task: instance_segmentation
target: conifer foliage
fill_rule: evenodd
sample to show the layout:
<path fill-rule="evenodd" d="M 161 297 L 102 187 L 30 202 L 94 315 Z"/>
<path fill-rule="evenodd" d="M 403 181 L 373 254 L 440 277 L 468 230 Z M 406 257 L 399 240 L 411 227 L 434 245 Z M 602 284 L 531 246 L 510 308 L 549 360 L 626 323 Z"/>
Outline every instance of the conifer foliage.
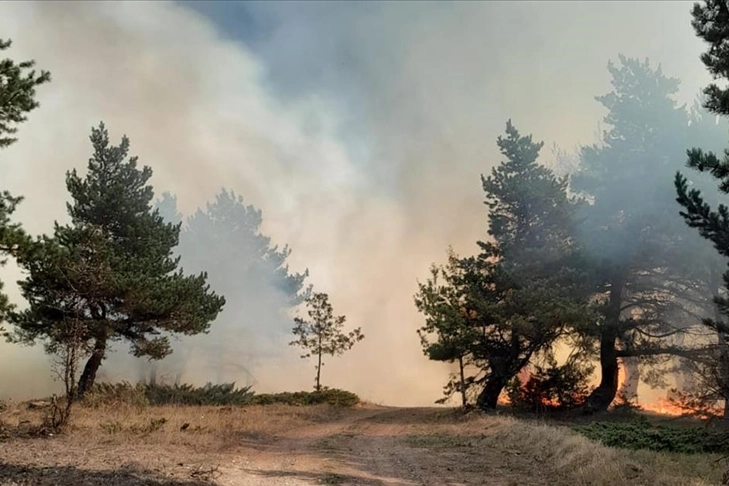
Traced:
<path fill-rule="evenodd" d="M 34 70 L 35 61 L 30 60 L 17 63 L 9 58 L 0 60 L 0 148 L 7 147 L 18 140 L 14 136 L 17 131 L 17 125 L 27 120 L 27 114 L 38 107 L 39 103 L 36 98 L 36 87 L 50 81 L 51 77 L 50 72 L 41 70 L 40 74 Z M 13 41 L 0 39 L 0 51 L 8 50 L 11 46 Z"/>
<path fill-rule="evenodd" d="M 724 258 L 729 257 L 729 208 L 724 204 L 719 204 L 714 207 L 706 201 L 705 192 L 691 186 L 686 177 L 678 171 L 675 176 L 675 185 L 678 203 L 682 206 L 681 215 L 689 226 L 697 229 L 700 235 L 712 242 L 717 252 Z M 729 79 L 729 8 L 724 0 L 709 0 L 702 4 L 694 4 L 692 24 L 697 35 L 709 44 L 709 49 L 701 55 L 701 60 L 715 79 Z M 716 332 L 718 343 L 707 374 L 712 383 L 708 383 L 709 388 L 716 390 L 716 396 L 710 398 L 725 400 L 727 404 L 724 411 L 725 419 L 729 413 L 729 324 L 725 318 L 729 313 L 729 299 L 721 295 L 714 296 L 718 315 L 713 319 L 708 318 L 703 321 L 705 325 Z M 725 150 L 721 157 L 710 151 L 706 151 L 701 148 L 693 148 L 688 151 L 688 167 L 711 175 L 718 183 L 720 193 L 729 194 L 729 151 Z M 706 97 L 704 104 L 705 108 L 715 115 L 729 116 L 729 90 L 712 83 L 703 90 Z M 729 289 L 729 272 L 725 272 L 723 278 L 725 288 Z"/>
<path fill-rule="evenodd" d="M 479 242 L 481 254 L 461 259 L 451 252 L 447 266 L 433 269 L 432 277 L 420 287 L 415 297 L 416 307 L 426 316 L 426 325 L 419 330 L 425 353 L 430 359 L 459 363 L 460 376 L 446 386 L 446 393 L 459 390 L 462 400 L 466 400 L 465 390 L 471 386 L 479 386 L 476 404 L 483 409 L 495 408 L 500 395 L 509 381 L 534 357 L 549 350 L 552 344 L 589 315 L 581 275 L 571 264 L 574 254 L 574 243 L 571 234 L 572 214 L 576 203 L 566 193 L 567 179 L 558 177 L 536 161 L 543 144 L 534 142 L 531 136 L 522 136 L 509 120 L 505 137 L 499 137 L 497 143 L 506 160 L 492 170 L 490 177 L 481 177 L 489 210 L 489 242 Z"/>
<path fill-rule="evenodd" d="M 301 347 L 304 351 L 302 358 L 316 357 L 317 361 L 316 367 L 315 390 L 321 391 L 321 370 L 324 364 L 323 355 L 337 356 L 353 348 L 354 344 L 365 338 L 359 327 L 345 334 L 342 329 L 346 320 L 345 316 L 335 316 L 327 293 L 315 292 L 306 301 L 308 309 L 309 320 L 296 316 L 293 334 L 298 338 L 289 344 Z"/>
<path fill-rule="evenodd" d="M 36 62 L 32 60 L 17 62 L 9 58 L 0 60 L 0 149 L 6 148 L 17 141 L 16 133 L 19 125 L 27 120 L 27 114 L 37 108 L 41 104 L 37 101 L 35 88 L 50 81 L 51 77 L 50 73 L 46 71 L 36 72 L 33 68 Z M 20 225 L 11 222 L 10 216 L 22 200 L 22 197 L 14 197 L 7 191 L 1 191 L 0 196 L 0 254 L 13 254 L 27 239 Z M 0 322 L 4 321 L 7 313 L 11 306 L 6 295 L 0 293 Z M 5 51 L 11 47 L 13 41 L 0 39 L 0 51 Z M 0 267 L 5 263 L 5 259 L 0 259 Z M 2 291 L 2 282 L 0 282 L 0 291 Z M 4 330 L 0 325 L 0 331 Z"/>
<path fill-rule="evenodd" d="M 12 339 L 28 343 L 43 340 L 50 352 L 66 343 L 68 329 L 77 329 L 81 323 L 83 341 L 88 357 L 79 381 L 78 396 L 90 389 L 111 344 L 118 341 L 128 341 L 135 356 L 159 360 L 171 352 L 168 335 L 172 333 L 193 334 L 205 332 L 223 307 L 225 300 L 210 290 L 206 282 L 206 273 L 186 276 L 178 268 L 179 258 L 172 257 L 172 250 L 178 243 L 180 225 L 165 223 L 157 210 L 152 209 L 153 189 L 148 183 L 153 171 L 147 166 L 138 168 L 137 157 L 129 157 L 129 140 L 124 136 L 119 146 L 110 145 L 108 132 L 103 124 L 92 130 L 91 140 L 94 151 L 84 178 L 74 170 L 67 173 L 67 186 L 73 201 L 67 205 L 71 223 L 66 225 L 55 224 L 54 235 L 41 237 L 19 256 L 19 263 L 29 276 L 20 289 L 30 305 L 27 310 L 13 314 L 10 321 L 16 326 Z"/>

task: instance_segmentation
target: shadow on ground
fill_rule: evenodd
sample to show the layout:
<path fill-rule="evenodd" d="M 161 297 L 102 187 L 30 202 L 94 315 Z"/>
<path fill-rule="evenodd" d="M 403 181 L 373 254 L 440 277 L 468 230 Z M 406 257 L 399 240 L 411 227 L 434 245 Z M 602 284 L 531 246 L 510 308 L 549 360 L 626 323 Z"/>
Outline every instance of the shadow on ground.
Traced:
<path fill-rule="evenodd" d="M 388 482 L 378 479 L 374 479 L 356 475 L 321 472 L 305 471 L 288 471 L 266 470 L 244 470 L 248 475 L 266 478 L 291 478 L 309 482 L 313 484 L 334 485 L 380 486 L 409 486 L 415 484 L 411 482 L 393 482 L 393 478 L 388 478 Z"/>
<path fill-rule="evenodd" d="M 157 472 L 135 467 L 123 467 L 113 470 L 92 471 L 82 469 L 72 466 L 29 466 L 10 464 L 0 461 L 0 486 L 41 486 L 74 485 L 134 486 L 210 486 L 211 482 L 203 480 L 190 479 L 188 480 L 165 477 Z"/>

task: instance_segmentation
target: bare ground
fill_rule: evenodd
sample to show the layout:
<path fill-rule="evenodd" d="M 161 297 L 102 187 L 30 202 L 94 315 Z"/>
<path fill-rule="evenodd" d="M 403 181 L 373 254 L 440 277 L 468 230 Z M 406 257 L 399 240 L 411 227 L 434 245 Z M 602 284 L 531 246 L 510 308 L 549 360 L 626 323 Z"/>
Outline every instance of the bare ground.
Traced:
<path fill-rule="evenodd" d="M 0 486 L 20 485 L 197 486 L 214 484 L 222 486 L 385 485 L 403 486 L 510 485 L 613 485 L 617 484 L 672 485 L 720 484 L 722 465 L 710 456 L 675 456 L 619 451 L 594 444 L 561 428 L 516 421 L 505 417 L 473 415 L 464 417 L 449 410 L 428 408 L 392 408 L 367 405 L 349 410 L 324 407 L 167 407 L 136 409 L 124 406 L 78 410 L 70 430 L 62 436 L 41 438 L 21 435 L 40 418 L 40 412 L 17 408 L 0 416 L 13 435 L 0 443 Z"/>

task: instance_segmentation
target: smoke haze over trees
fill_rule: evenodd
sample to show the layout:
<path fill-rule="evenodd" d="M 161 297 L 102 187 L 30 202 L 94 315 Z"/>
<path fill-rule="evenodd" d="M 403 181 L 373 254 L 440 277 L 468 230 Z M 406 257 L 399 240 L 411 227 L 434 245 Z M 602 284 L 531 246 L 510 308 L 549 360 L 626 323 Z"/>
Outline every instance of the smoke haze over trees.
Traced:
<path fill-rule="evenodd" d="M 656 372 L 680 364 L 676 351 L 694 348 L 700 340 L 716 338 L 700 321 L 716 312 L 711 297 L 719 292 L 725 259 L 681 219 L 671 180 L 693 146 L 718 151 L 726 147 L 727 127 L 695 102 L 710 77 L 698 59 L 703 47 L 690 28 L 690 2 L 668 2 L 659 11 L 646 2 L 493 3 L 429 4 L 395 2 L 351 4 L 281 3 L 119 3 L 75 4 L 16 2 L 2 5 L 0 36 L 15 41 L 6 54 L 18 60 L 33 59 L 54 73 L 54 82 L 38 88 L 39 108 L 22 124 L 17 142 L 2 150 L 3 188 L 26 198 L 13 215 L 29 235 L 52 234 L 54 221 L 67 226 L 65 172 L 76 168 L 81 175 L 89 152 L 85 134 L 100 118 L 108 122 L 114 138 L 128 132 L 137 153 L 152 165 L 157 207 L 165 221 L 181 225 L 180 244 L 172 250 L 186 275 L 206 271 L 211 288 L 228 302 L 205 334 L 170 339 L 174 353 L 155 364 L 127 356 L 127 344 L 115 346 L 101 371 L 108 380 L 169 375 L 183 380 L 255 382 L 271 389 L 310 387 L 310 373 L 288 346 L 293 312 L 313 288 L 328 293 L 335 308 L 368 336 L 327 371 L 327 382 L 389 404 L 430 404 L 458 366 L 456 353 L 434 361 L 424 357 L 416 331 L 426 323 L 411 299 L 450 245 L 460 264 L 445 271 L 460 277 L 459 265 L 468 263 L 466 275 L 490 284 L 496 255 L 500 288 L 483 297 L 496 329 L 519 302 L 488 300 L 512 290 L 525 299 L 535 290 L 518 281 L 523 264 L 548 280 L 544 252 L 567 252 L 570 270 L 585 276 L 573 294 L 590 294 L 598 316 L 588 322 L 549 318 L 558 310 L 534 306 L 547 325 L 518 310 L 512 314 L 546 335 L 504 334 L 502 342 L 517 342 L 516 363 L 565 356 L 552 341 L 578 343 L 595 361 L 598 388 L 590 400 L 601 409 L 619 393 L 617 368 L 629 357 L 641 378 L 639 399 L 665 395 L 646 386 L 657 383 Z M 502 255 L 511 243 L 486 233 L 489 224 L 480 174 L 488 175 L 503 159 L 495 142 L 508 118 L 516 121 L 521 132 L 577 155 L 568 165 L 543 148 L 533 170 L 554 169 L 566 198 L 582 198 L 568 229 L 570 249 L 533 247 L 528 254 Z M 3 344 L 0 353 L 13 367 L 0 366 L 0 379 L 10 394 L 25 397 L 50 391 L 43 350 Z M 0 276 L 19 312 L 28 307 L 16 282 L 26 277 L 12 260 Z M 715 182 L 697 173 L 690 176 L 714 208 L 720 197 Z M 492 368 L 470 340 L 467 363 L 488 374 Z M 547 285 L 562 313 L 584 302 L 564 302 L 562 282 Z M 518 372 L 509 364 L 499 383 Z"/>
<path fill-rule="evenodd" d="M 176 353 L 162 363 L 153 363 L 143 368 L 151 368 L 153 375 L 143 377 L 150 380 L 162 373 L 178 381 L 194 369 L 194 376 L 208 376 L 215 382 L 240 379 L 251 385 L 263 362 L 279 356 L 281 346 L 286 344 L 290 338 L 291 318 L 290 312 L 308 297 L 312 286 L 304 284 L 309 272 L 295 273 L 290 271 L 286 261 L 292 251 L 288 246 L 280 248 L 272 243 L 270 238 L 261 234 L 262 212 L 233 192 L 223 188 L 207 205 L 186 218 L 177 210 L 176 196 L 165 192 L 157 203 L 160 213 L 172 224 L 182 223 L 179 246 L 175 249 L 186 272 L 207 272 L 211 287 L 229 299 L 214 325 L 206 335 L 182 339 L 175 344 Z"/>

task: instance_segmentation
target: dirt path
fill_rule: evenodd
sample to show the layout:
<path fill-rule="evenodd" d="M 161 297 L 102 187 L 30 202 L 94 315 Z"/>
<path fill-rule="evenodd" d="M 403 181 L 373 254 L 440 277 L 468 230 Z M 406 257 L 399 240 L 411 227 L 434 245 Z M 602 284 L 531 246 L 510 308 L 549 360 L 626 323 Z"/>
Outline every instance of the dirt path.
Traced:
<path fill-rule="evenodd" d="M 310 413 L 303 409 L 215 409 L 197 410 L 193 408 L 148 409 L 145 417 L 125 417 L 122 426 L 97 411 L 88 411 L 70 434 L 54 438 L 18 438 L 0 443 L 0 486 L 102 485 L 107 486 L 283 486 L 338 485 L 389 486 L 538 485 L 547 483 L 536 476 L 530 458 L 505 450 L 499 443 L 490 443 L 479 422 L 461 421 L 451 413 L 431 408 L 389 408 L 370 405 L 353 409 L 318 408 Z M 169 419 L 158 432 L 131 432 L 132 420 L 141 424 L 156 420 L 161 416 Z M 194 432 L 199 424 L 217 428 L 217 432 Z M 180 430 L 184 422 L 191 431 Z"/>
<path fill-rule="evenodd" d="M 222 477 L 217 481 L 223 486 L 241 486 L 256 485 L 267 486 L 327 484 L 375 486 L 383 485 L 402 486 L 448 486 L 480 484 L 494 485 L 541 484 L 539 480 L 519 473 L 514 460 L 514 455 L 497 449 L 485 451 L 481 454 L 434 452 L 431 448 L 418 445 L 417 437 L 433 437 L 437 440 L 448 441 L 447 436 L 432 436 L 434 431 L 428 425 L 428 419 L 433 413 L 432 409 L 405 409 L 379 408 L 360 410 L 337 421 L 304 427 L 264 444 L 253 442 L 244 445 L 236 452 L 243 464 L 221 467 Z"/>
<path fill-rule="evenodd" d="M 284 486 L 349 485 L 377 486 L 554 485 L 611 486 L 623 484 L 677 486 L 717 484 L 723 471 L 713 456 L 679 458 L 644 452 L 623 452 L 602 447 L 561 429 L 498 416 L 466 416 L 449 409 L 423 408 L 390 408 L 369 405 L 351 408 L 271 406 L 249 407 L 133 407 L 79 408 L 69 429 L 62 436 L 46 437 L 33 433 L 31 423 L 39 423 L 41 412 L 20 407 L 0 415 L 0 486 Z"/>

